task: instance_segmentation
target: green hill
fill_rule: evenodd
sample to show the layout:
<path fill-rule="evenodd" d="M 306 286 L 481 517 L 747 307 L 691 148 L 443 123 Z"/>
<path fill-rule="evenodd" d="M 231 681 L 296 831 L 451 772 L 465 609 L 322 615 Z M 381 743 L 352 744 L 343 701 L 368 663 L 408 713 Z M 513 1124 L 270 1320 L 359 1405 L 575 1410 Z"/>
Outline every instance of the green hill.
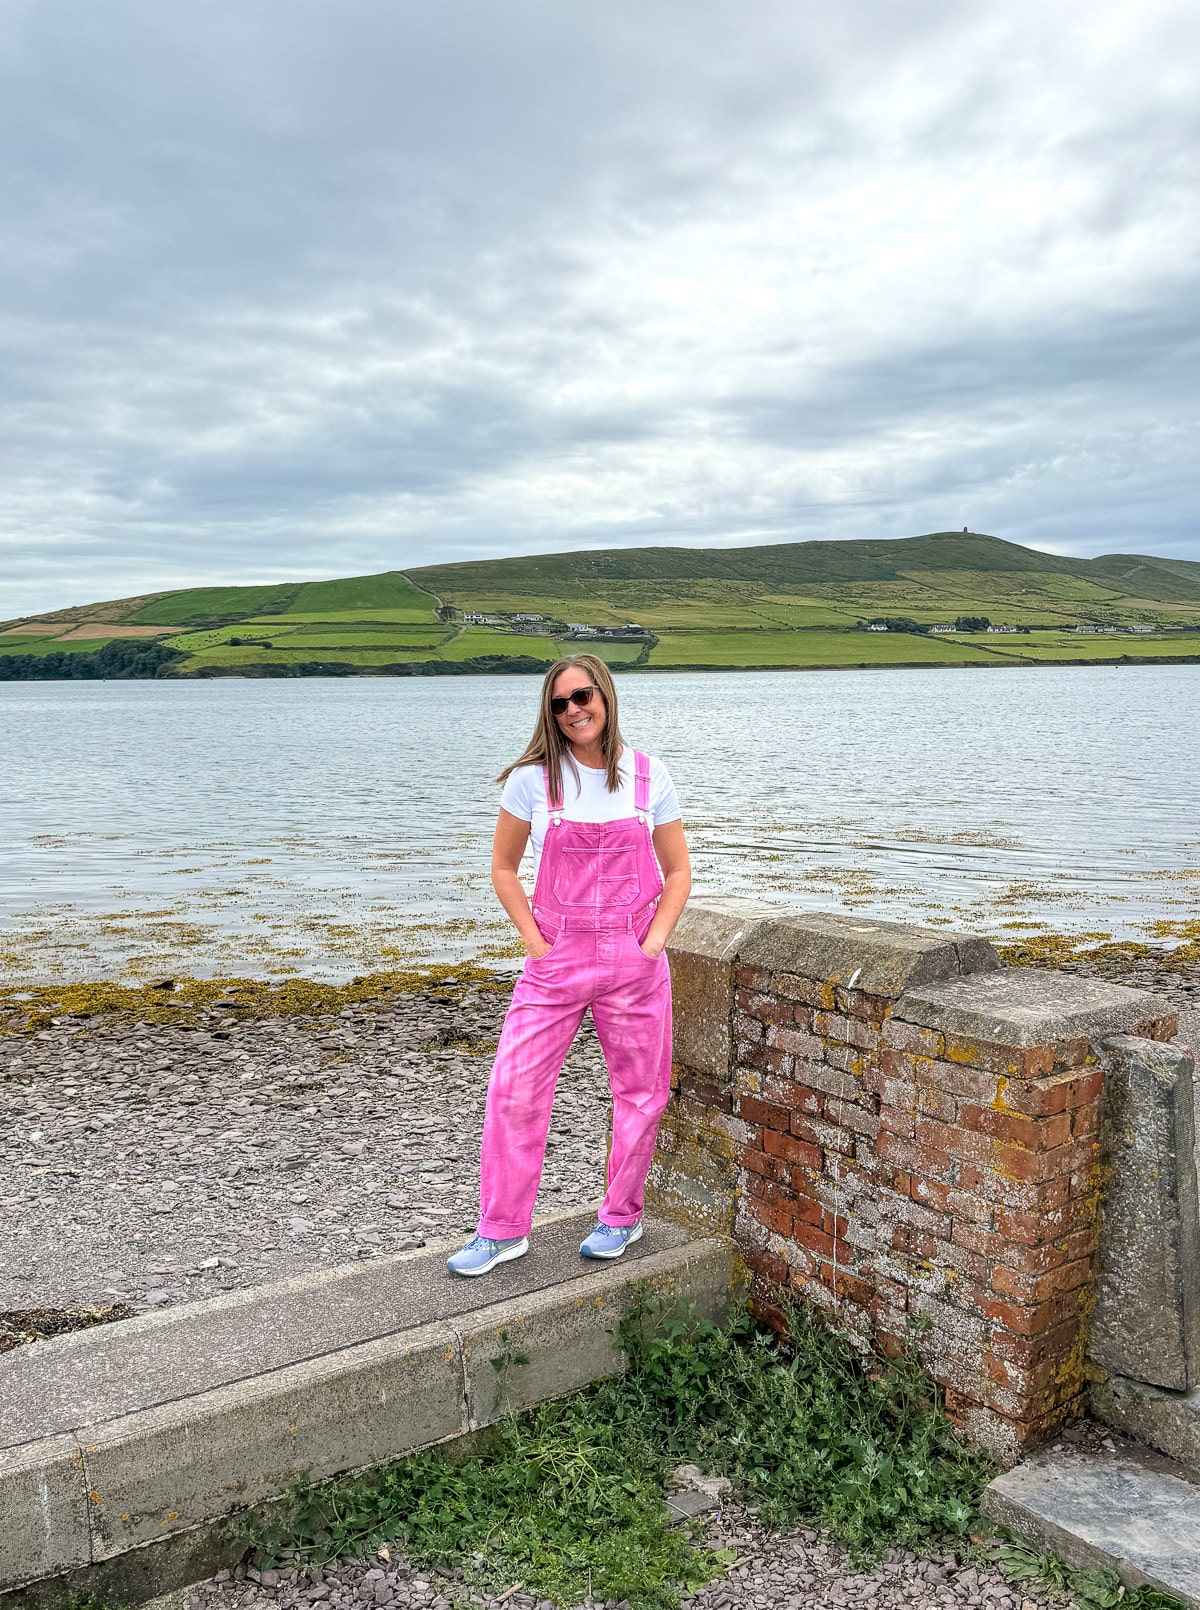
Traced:
<path fill-rule="evenodd" d="M 324 581 L 188 589 L 85 605 L 9 623 L 0 630 L 0 676 L 92 676 L 119 662 L 123 675 L 449 674 L 483 670 L 537 670 L 561 654 L 586 648 L 627 669 L 655 669 L 1050 663 L 1200 658 L 1200 563 L 1135 554 L 1065 559 L 975 532 L 945 532 L 892 540 L 787 543 L 737 548 L 636 548 L 570 552 L 432 566 Z M 144 644 L 97 660 L 99 648 L 124 639 L 145 639 Z"/>

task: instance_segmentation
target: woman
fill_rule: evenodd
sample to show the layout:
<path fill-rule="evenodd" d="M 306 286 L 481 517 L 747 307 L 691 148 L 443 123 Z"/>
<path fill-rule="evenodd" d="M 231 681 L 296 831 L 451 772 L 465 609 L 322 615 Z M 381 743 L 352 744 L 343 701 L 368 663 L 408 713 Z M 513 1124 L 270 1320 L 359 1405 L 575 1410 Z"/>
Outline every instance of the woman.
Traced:
<path fill-rule="evenodd" d="M 588 1007 L 608 1065 L 613 1104 L 613 1131 L 605 1194 L 596 1226 L 580 1246 L 583 1257 L 612 1259 L 640 1237 L 644 1190 L 659 1121 L 669 1095 L 671 1040 L 670 976 L 664 948 L 690 892 L 690 867 L 674 784 L 662 763 L 624 748 L 618 724 L 616 690 L 605 663 L 586 653 L 559 661 L 546 673 L 537 725 L 526 751 L 497 779 L 504 784 L 493 849 L 492 885 L 525 945 L 527 959 L 507 1013 L 489 1084 L 481 1156 L 481 1213 L 477 1235 L 447 1261 L 452 1273 L 474 1276 L 524 1254 L 543 1162 L 557 1076 Z M 537 874 L 532 909 L 518 875 L 518 865 L 531 838 Z"/>

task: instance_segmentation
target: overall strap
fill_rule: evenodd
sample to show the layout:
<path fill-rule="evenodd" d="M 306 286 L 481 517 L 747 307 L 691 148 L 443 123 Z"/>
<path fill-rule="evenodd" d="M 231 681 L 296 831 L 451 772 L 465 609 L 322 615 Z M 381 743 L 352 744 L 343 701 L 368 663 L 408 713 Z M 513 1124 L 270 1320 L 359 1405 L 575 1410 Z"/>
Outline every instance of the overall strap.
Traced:
<path fill-rule="evenodd" d="M 544 789 L 548 813 L 552 824 L 556 824 L 556 818 L 561 819 L 564 807 L 562 800 L 556 804 L 552 798 L 548 768 L 543 766 L 542 771 Z"/>
<path fill-rule="evenodd" d="M 650 759 L 643 753 L 635 751 L 634 757 L 635 763 L 635 810 L 640 813 L 648 813 L 650 792 Z"/>

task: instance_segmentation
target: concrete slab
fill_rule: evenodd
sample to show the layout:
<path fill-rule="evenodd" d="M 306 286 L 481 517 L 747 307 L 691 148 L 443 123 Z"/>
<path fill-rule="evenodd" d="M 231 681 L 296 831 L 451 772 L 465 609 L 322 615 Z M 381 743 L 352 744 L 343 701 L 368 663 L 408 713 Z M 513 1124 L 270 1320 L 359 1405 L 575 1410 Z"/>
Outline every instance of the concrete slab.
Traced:
<path fill-rule="evenodd" d="M 1057 1553 L 1075 1568 L 1105 1568 L 1115 1570 L 1128 1587 L 1148 1586 L 1175 1596 L 1192 1610 L 1200 1610 L 1200 1489 L 1161 1459 L 1136 1453 L 1104 1454 L 1048 1452 L 1035 1457 L 996 1478 L 985 1491 L 981 1507 L 988 1516 L 1039 1547 Z"/>
<path fill-rule="evenodd" d="M 79 1448 L 74 1438 L 64 1435 L 42 1440 L 20 1450 L 0 1450 L 0 1585 L 61 1572 L 91 1561 L 88 1505 Z"/>
<path fill-rule="evenodd" d="M 482 1280 L 455 1279 L 443 1268 L 448 1245 L 347 1265 L 39 1342 L 0 1356 L 0 1449 L 72 1430 L 79 1430 L 384 1336 L 436 1321 L 448 1322 L 480 1305 L 550 1288 L 581 1273 L 578 1244 L 593 1222 L 593 1214 L 570 1213 L 540 1221 L 526 1258 L 500 1266 Z M 644 1237 L 622 1259 L 625 1268 L 688 1239 L 687 1231 L 661 1220 L 647 1220 Z"/>
<path fill-rule="evenodd" d="M 83 1457 L 92 1503 L 93 1558 L 100 1561 L 275 1495 L 294 1477 L 306 1471 L 315 1479 L 382 1462 L 466 1431 L 461 1354 L 456 1334 L 447 1326 L 424 1326 L 129 1415 L 97 1429 L 83 1442 Z"/>
<path fill-rule="evenodd" d="M 989 973 L 981 972 L 932 984 L 910 983 L 895 1010 L 898 1019 L 961 1037 L 1015 1047 L 1030 1047 L 1089 1037 L 1094 1039 L 1135 1032 L 1145 1024 L 1169 1020 L 1173 1027 L 1177 1015 L 1169 1003 L 1150 993 L 1072 974 L 1021 968 Z"/>
<path fill-rule="evenodd" d="M 1120 1432 L 1164 1453 L 1200 1482 L 1200 1388 L 1184 1393 L 1168 1391 L 1119 1375 L 1111 1375 L 1092 1384 L 1090 1396 L 1092 1410 L 1096 1417 Z"/>
<path fill-rule="evenodd" d="M 1090 1329 L 1089 1354 L 1107 1370 L 1180 1393 L 1200 1382 L 1200 1212 L 1197 1205 L 1192 1054 L 1181 1047 L 1123 1035 L 1104 1040 L 1098 1049 L 1105 1071 L 1102 1142 L 1106 1173 L 1096 1298 Z"/>
<path fill-rule="evenodd" d="M 973 934 L 950 936 L 938 930 L 841 914 L 789 912 L 759 925 L 740 948 L 739 959 L 746 964 L 820 980 L 835 980 L 845 987 L 892 998 L 921 983 L 995 971 L 1001 962 L 989 941 Z"/>

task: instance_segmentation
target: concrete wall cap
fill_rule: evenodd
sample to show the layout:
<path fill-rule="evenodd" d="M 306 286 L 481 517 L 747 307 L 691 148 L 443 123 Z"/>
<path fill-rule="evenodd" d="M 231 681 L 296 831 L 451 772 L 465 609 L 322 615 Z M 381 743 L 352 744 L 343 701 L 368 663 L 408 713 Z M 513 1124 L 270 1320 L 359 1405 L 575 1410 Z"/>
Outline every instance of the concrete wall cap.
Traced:
<path fill-rule="evenodd" d="M 746 964 L 823 981 L 836 979 L 842 986 L 877 995 L 900 996 L 910 985 L 999 969 L 999 958 L 987 939 L 972 935 L 952 936 L 937 930 L 840 913 L 808 912 L 771 913 L 770 918 L 761 922 L 739 948 L 739 959 Z"/>
<path fill-rule="evenodd" d="M 960 1036 L 1018 1048 L 1046 1045 L 1087 1036 L 1093 1039 L 1129 1032 L 1146 1023 L 1175 1015 L 1172 1006 L 1152 993 L 1075 975 L 1021 968 L 951 979 L 939 983 L 910 985 L 897 1003 L 894 1015 L 904 1021 Z"/>
<path fill-rule="evenodd" d="M 728 962 L 736 959 L 744 942 L 764 923 L 778 917 L 778 909 L 758 901 L 737 897 L 707 897 L 702 901 L 689 901 L 671 937 L 668 949 L 674 954 L 704 957 L 715 961 Z"/>

